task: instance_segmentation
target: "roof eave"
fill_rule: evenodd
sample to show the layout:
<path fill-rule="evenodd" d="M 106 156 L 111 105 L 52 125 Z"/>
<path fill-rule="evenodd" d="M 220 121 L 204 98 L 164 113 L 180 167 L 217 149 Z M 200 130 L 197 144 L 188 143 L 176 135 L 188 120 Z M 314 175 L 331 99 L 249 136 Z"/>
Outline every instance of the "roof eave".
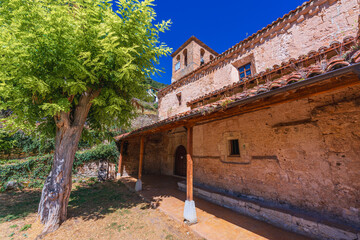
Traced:
<path fill-rule="evenodd" d="M 339 77 L 343 75 L 353 73 L 357 75 L 360 85 L 360 63 L 358 63 L 329 72 L 298 82 L 276 89 L 247 98 L 232 102 L 227 105 L 225 110 L 223 106 L 218 106 L 212 110 L 212 114 L 221 111 L 225 111 L 238 106 L 247 104 L 253 102 L 257 100 L 268 98 L 275 95 L 286 92 L 303 87 L 312 85 L 328 79 Z M 148 131 L 156 131 L 158 128 L 178 122 L 189 120 L 204 115 L 200 112 L 196 112 L 188 115 L 182 116 L 173 121 L 172 121 L 151 125 L 149 127 L 145 127 L 140 130 L 136 130 L 121 138 L 118 138 L 121 136 L 116 137 L 116 141 L 118 141 L 128 137 L 134 137 Z"/>

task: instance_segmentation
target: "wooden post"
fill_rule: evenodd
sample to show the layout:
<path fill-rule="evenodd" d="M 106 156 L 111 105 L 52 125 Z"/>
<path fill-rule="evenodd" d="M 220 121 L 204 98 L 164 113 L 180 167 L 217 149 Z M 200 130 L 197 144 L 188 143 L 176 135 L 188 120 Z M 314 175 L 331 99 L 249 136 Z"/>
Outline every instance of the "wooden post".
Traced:
<path fill-rule="evenodd" d="M 187 129 L 187 199 L 188 201 L 192 201 L 193 199 L 193 168 L 192 151 L 193 146 L 192 142 L 193 136 L 193 127 L 191 126 L 190 125 Z"/>
<path fill-rule="evenodd" d="M 141 179 L 142 175 L 143 156 L 144 154 L 144 136 L 141 136 L 140 141 L 140 151 L 139 162 L 139 166 L 138 179 L 135 186 L 135 191 L 141 191 L 142 189 L 142 183 Z"/>
<path fill-rule="evenodd" d="M 120 179 L 118 178 L 122 177 L 122 164 L 123 152 L 124 140 L 121 141 L 120 153 L 119 158 L 118 169 L 117 178 Z"/>
<path fill-rule="evenodd" d="M 138 179 L 140 179 L 141 181 L 142 173 L 143 158 L 144 152 L 144 138 L 145 137 L 141 136 L 140 143 L 140 151 L 139 162 L 139 166 Z"/>
<path fill-rule="evenodd" d="M 188 126 L 187 129 L 187 198 L 185 202 L 184 211 L 184 219 L 187 223 L 191 224 L 195 224 L 197 221 L 195 203 L 193 200 L 193 161 L 192 157 L 193 147 L 193 126 Z"/>

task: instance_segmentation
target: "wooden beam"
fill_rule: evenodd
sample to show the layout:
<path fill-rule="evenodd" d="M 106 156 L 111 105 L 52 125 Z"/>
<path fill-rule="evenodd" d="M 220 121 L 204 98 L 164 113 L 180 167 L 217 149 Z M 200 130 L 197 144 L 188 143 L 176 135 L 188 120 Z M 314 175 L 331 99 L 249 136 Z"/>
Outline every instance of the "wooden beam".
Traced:
<path fill-rule="evenodd" d="M 142 173 L 143 158 L 144 154 L 144 136 L 141 136 L 140 141 L 140 151 L 139 162 L 139 166 L 138 179 L 140 179 L 141 181 Z"/>
<path fill-rule="evenodd" d="M 188 126 L 187 129 L 187 199 L 188 201 L 192 201 L 193 199 L 193 161 L 192 157 L 193 145 L 193 126 Z"/>
<path fill-rule="evenodd" d="M 122 176 L 122 163 L 123 153 L 123 149 L 124 141 L 126 140 L 122 140 L 121 142 L 120 153 L 119 157 L 118 170 L 118 175 L 121 176 Z"/>

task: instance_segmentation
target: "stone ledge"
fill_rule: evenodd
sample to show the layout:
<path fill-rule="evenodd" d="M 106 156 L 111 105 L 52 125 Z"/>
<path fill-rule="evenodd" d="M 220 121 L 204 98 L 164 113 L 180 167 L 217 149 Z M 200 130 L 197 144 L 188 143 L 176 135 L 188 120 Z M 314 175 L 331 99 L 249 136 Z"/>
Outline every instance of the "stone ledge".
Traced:
<path fill-rule="evenodd" d="M 237 212 L 271 224 L 284 229 L 317 239 L 332 240 L 360 240 L 360 232 L 353 229 L 340 226 L 336 226 L 323 223 L 320 219 L 304 216 L 306 215 L 301 216 L 279 209 L 272 208 L 256 203 L 238 198 L 215 192 L 194 186 L 194 195 L 198 197 L 219 205 L 233 210 Z M 186 183 L 182 182 L 178 182 L 179 190 L 186 191 Z"/>

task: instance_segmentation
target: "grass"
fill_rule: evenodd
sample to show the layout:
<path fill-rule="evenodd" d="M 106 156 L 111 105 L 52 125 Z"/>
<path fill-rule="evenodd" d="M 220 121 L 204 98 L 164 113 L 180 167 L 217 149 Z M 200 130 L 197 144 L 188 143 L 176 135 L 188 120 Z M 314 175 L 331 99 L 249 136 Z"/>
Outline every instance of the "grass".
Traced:
<path fill-rule="evenodd" d="M 29 227 L 30 229 L 32 225 L 31 224 L 27 224 L 23 226 L 20 230 L 21 231 L 25 231 L 29 229 Z"/>
<path fill-rule="evenodd" d="M 71 194 L 69 201 L 69 214 L 82 215 L 86 213 L 88 217 L 95 218 L 110 212 L 114 212 L 119 208 L 126 208 L 122 210 L 121 215 L 127 214 L 131 213 L 127 208 L 137 203 L 125 203 L 132 195 L 128 193 L 121 192 L 121 188 L 117 187 L 122 183 L 116 183 L 105 185 L 101 183 L 91 181 L 81 185 L 77 185 Z M 32 191 L 25 191 L 24 193 L 18 192 L 11 192 L 3 193 L 0 198 L 0 224 L 4 222 L 26 217 L 31 213 L 36 213 L 41 195 L 40 189 Z M 92 211 L 84 210 L 91 206 L 92 207 Z M 12 199 L 11 201 L 7 201 L 4 199 Z"/>
<path fill-rule="evenodd" d="M 70 235 L 75 239 L 172 239 L 199 239 L 188 233 L 186 229 L 181 227 L 181 224 L 171 222 L 167 217 L 158 211 L 150 208 L 150 204 L 141 199 L 136 193 L 130 191 L 120 182 L 97 182 L 92 180 L 85 182 L 75 183 L 69 200 L 68 213 L 68 218 L 62 225 L 59 230 L 49 235 L 47 239 L 55 239 L 59 240 L 68 239 Z M 37 209 L 41 194 L 41 189 L 31 190 L 25 189 L 25 192 L 14 192 L 0 193 L 0 239 L 33 239 L 42 231 L 42 226 L 37 223 Z M 89 182 L 93 183 L 90 187 Z"/>
<path fill-rule="evenodd" d="M 4 193 L 0 198 L 0 224 L 7 221 L 11 221 L 19 218 L 23 218 L 27 216 L 31 213 L 36 212 L 40 199 L 40 191 L 36 191 L 32 192 L 16 193 L 9 192 L 11 193 Z M 13 201 L 3 201 L 3 198 L 11 198 Z"/>

